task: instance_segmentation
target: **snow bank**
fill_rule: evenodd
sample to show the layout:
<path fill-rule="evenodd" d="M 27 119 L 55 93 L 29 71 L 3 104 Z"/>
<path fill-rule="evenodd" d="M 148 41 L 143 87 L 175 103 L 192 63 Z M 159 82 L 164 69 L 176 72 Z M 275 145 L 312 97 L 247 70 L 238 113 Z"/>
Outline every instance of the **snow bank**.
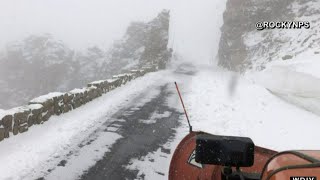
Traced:
<path fill-rule="evenodd" d="M 291 60 L 284 61 L 280 62 L 274 62 L 268 65 L 264 71 L 254 74 L 255 81 L 287 101 L 303 108 L 312 112 L 320 115 L 320 60 L 319 62 L 320 55 L 316 54 L 312 51 L 307 51 L 296 57 Z"/>
<path fill-rule="evenodd" d="M 300 149 L 320 149 L 320 144 L 314 143 L 314 139 L 320 138 L 320 133 L 316 133 L 320 124 L 320 117 L 306 111 L 293 105 L 287 103 L 272 94 L 264 88 L 248 81 L 240 76 L 236 81 L 237 83 L 232 94 L 229 89 L 234 75 L 229 72 L 224 72 L 220 69 L 212 73 L 212 68 L 207 70 L 202 70 L 192 79 L 191 92 L 184 96 L 187 109 L 190 115 L 191 123 L 195 130 L 200 130 L 215 134 L 242 136 L 247 136 L 252 138 L 255 144 L 277 150 Z"/>
<path fill-rule="evenodd" d="M 313 76 L 320 79 L 320 70 L 319 72 L 320 66 L 320 50 L 318 51 L 313 50 L 309 50 L 295 57 L 294 59 L 290 61 L 286 61 L 282 62 L 282 66 L 283 65 L 295 70 L 295 71 L 305 73 Z"/>
<path fill-rule="evenodd" d="M 315 77 L 311 75 L 301 72 L 295 71 L 289 67 L 283 66 L 273 66 L 265 70 L 257 75 L 257 82 L 263 85 L 268 89 L 274 92 L 281 94 L 286 94 L 298 96 L 303 97 L 320 97 L 320 78 Z"/>

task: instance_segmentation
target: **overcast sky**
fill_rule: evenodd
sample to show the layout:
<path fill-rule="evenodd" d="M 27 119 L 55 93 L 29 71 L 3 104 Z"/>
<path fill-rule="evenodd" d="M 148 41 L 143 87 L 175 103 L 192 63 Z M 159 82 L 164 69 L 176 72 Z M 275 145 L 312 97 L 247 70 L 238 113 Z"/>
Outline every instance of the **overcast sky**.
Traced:
<path fill-rule="evenodd" d="M 72 48 L 79 49 L 94 45 L 106 47 L 110 45 L 112 41 L 121 38 L 130 22 L 138 20 L 141 21 L 147 21 L 152 19 L 164 8 L 172 10 L 172 18 L 170 34 L 174 41 L 172 46 L 183 53 L 191 59 L 197 58 L 200 61 L 206 61 L 216 53 L 215 51 L 219 35 L 218 31 L 222 22 L 216 22 L 217 16 L 222 14 L 217 9 L 224 8 L 225 0 L 120 0 L 0 0 L 0 47 L 10 41 L 19 40 L 31 34 L 48 33 L 52 34 L 55 38 L 63 41 Z"/>

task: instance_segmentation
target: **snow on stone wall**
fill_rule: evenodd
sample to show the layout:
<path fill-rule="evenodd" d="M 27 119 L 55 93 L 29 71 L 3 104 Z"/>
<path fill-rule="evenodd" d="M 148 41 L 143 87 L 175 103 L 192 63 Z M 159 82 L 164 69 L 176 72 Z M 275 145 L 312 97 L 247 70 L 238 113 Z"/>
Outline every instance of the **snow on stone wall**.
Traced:
<path fill-rule="evenodd" d="M 150 72 L 154 72 L 158 69 L 158 65 L 151 65 L 140 68 L 142 70 L 133 70 L 129 73 L 117 75 L 112 77 L 112 79 L 102 80 L 96 81 L 89 83 L 86 87 L 79 89 L 75 89 L 71 91 L 62 93 L 63 92 L 56 92 L 45 95 L 35 98 L 30 101 L 28 105 L 23 106 L 14 108 L 9 110 L 1 111 L 0 116 L 0 141 L 10 137 L 10 135 L 16 135 L 28 131 L 31 126 L 36 125 L 43 124 L 44 122 L 49 120 L 51 116 L 66 113 L 83 105 L 91 101 L 116 88 L 121 86 L 134 79 L 144 75 Z"/>

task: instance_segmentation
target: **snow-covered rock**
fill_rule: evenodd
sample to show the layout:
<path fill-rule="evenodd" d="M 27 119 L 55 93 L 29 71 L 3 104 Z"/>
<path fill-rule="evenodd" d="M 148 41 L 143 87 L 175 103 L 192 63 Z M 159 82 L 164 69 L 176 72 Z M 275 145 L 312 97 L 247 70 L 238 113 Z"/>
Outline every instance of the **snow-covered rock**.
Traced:
<path fill-rule="evenodd" d="M 300 28 L 302 29 L 279 29 L 260 31 L 252 31 L 245 34 L 243 38 L 247 47 L 248 56 L 246 61 L 251 64 L 250 67 L 254 69 L 260 69 L 265 67 L 268 62 L 273 61 L 290 61 L 300 54 L 302 54 L 307 51 L 312 54 L 316 54 L 320 52 L 320 38 L 318 34 L 320 30 L 320 3 L 316 1 L 305 2 L 301 1 L 293 1 L 293 3 L 287 6 L 287 10 L 292 18 L 287 17 L 288 20 L 297 21 L 306 21 L 310 22 L 310 29 Z M 308 60 L 303 58 L 298 58 L 301 60 Z M 251 42 L 256 41 L 255 44 Z"/>
<path fill-rule="evenodd" d="M 320 47 L 320 36 L 318 35 L 320 30 L 320 4 L 318 1 L 278 0 L 266 0 L 262 1 L 256 0 L 239 1 L 233 0 L 228 0 L 227 7 L 224 16 L 224 24 L 222 28 L 222 36 L 220 41 L 219 58 L 219 64 L 224 67 L 233 70 L 244 72 L 258 83 L 280 97 L 291 103 L 295 104 L 315 113 L 320 114 L 320 85 L 320 76 L 319 71 L 320 65 L 319 61 Z M 310 23 L 310 28 L 280 29 L 276 28 L 274 29 L 256 30 L 255 23 L 264 21 L 271 21 L 275 22 L 288 21 L 306 21 Z"/>
<path fill-rule="evenodd" d="M 256 0 L 241 1 L 233 0 L 228 0 L 227 7 L 224 17 L 224 24 L 222 28 L 222 36 L 220 41 L 219 56 L 219 64 L 229 69 L 242 71 L 246 69 L 260 70 L 265 68 L 266 64 L 272 61 L 277 61 L 290 60 L 294 57 L 310 49 L 315 53 L 319 53 L 320 45 L 320 40 L 318 33 L 320 30 L 320 3 L 317 1 L 279 0 L 266 0 L 262 1 Z M 310 28 L 292 29 L 273 29 L 258 31 L 254 25 L 259 22 L 272 21 L 276 22 L 287 21 L 306 21 L 310 22 Z"/>

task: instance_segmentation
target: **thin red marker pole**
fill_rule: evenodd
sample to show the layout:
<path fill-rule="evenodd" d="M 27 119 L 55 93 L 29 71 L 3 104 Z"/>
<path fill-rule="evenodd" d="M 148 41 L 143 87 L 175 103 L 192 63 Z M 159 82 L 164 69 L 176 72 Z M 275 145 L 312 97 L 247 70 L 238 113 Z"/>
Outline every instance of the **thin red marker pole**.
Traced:
<path fill-rule="evenodd" d="M 190 124 L 189 118 L 185 107 L 184 104 L 182 97 L 180 93 L 179 88 L 176 82 L 175 83 L 175 84 L 179 97 L 184 110 L 185 116 L 186 116 L 189 127 L 189 131 L 192 132 L 192 126 Z"/>

